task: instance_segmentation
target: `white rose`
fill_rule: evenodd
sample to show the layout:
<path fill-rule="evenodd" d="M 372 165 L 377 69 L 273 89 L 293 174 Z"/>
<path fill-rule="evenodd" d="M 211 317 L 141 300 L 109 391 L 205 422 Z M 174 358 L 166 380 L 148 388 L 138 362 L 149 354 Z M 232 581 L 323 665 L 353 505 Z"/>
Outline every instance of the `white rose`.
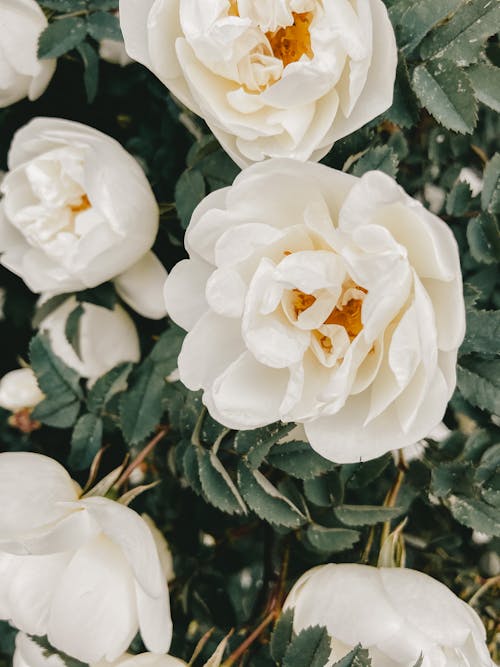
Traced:
<path fill-rule="evenodd" d="M 53 351 L 68 366 L 78 372 L 81 377 L 88 378 L 91 383 L 118 364 L 124 362 L 138 362 L 140 358 L 140 346 L 137 331 L 133 321 L 119 304 L 112 310 L 89 303 L 81 303 L 84 311 L 79 320 L 78 344 L 80 357 L 67 339 L 65 331 L 68 317 L 78 304 L 75 297 L 71 297 L 50 313 L 40 324 L 40 331 L 48 333 Z"/>
<path fill-rule="evenodd" d="M 41 647 L 36 644 L 33 640 L 23 633 L 18 633 L 16 637 L 16 648 L 13 661 L 13 667 L 66 667 L 63 661 L 58 655 L 45 656 Z M 125 654 L 112 663 L 105 661 L 101 661 L 98 663 L 94 663 L 89 667 L 181 667 L 186 666 L 185 662 L 168 655 L 160 655 L 149 653 L 145 653 L 136 655 Z"/>
<path fill-rule="evenodd" d="M 1 263 L 22 278 L 32 291 L 60 293 L 91 288 L 115 278 L 118 292 L 132 307 L 145 316 L 157 318 L 165 315 L 161 299 L 161 285 L 166 276 L 165 269 L 150 251 L 158 230 L 158 207 L 146 177 L 135 159 L 113 139 L 89 127 L 71 121 L 49 118 L 36 118 L 19 130 L 14 137 L 8 156 L 9 170 L 0 188 L 4 196 L 0 204 L 0 241 Z"/>
<path fill-rule="evenodd" d="M 151 530 L 139 515 L 121 503 L 100 497 L 80 497 L 81 491 L 62 466 L 52 459 L 32 453 L 3 453 L 0 457 L 0 619 L 8 620 L 21 631 L 34 635 L 45 635 L 55 648 L 85 662 L 114 661 L 125 652 L 139 629 L 146 647 L 152 652 L 162 654 L 169 650 L 172 632 L 166 577 Z"/>
<path fill-rule="evenodd" d="M 20 368 L 7 373 L 0 381 L 0 407 L 15 413 L 20 410 L 27 408 L 33 408 L 44 398 L 44 394 L 39 389 L 35 375 L 31 368 Z"/>
<path fill-rule="evenodd" d="M 232 187 L 212 192 L 197 208 L 186 233 L 186 246 L 191 258 L 178 263 L 167 280 L 164 294 L 171 318 L 188 331 L 178 361 L 181 381 L 191 390 L 204 389 L 204 402 L 213 417 L 230 428 L 251 429 L 277 421 L 303 423 L 311 446 L 326 458 L 341 463 L 372 459 L 389 450 L 409 445 L 426 436 L 441 420 L 455 385 L 456 352 L 464 336 L 464 304 L 457 246 L 450 229 L 382 172 L 369 172 L 360 179 L 321 165 L 287 160 L 272 160 L 249 167 L 237 177 Z"/>
<path fill-rule="evenodd" d="M 369 0 L 324 2 L 320 0 L 141 0 L 120 0 L 120 20 L 126 48 L 130 56 L 145 65 L 189 108 L 203 117 L 228 153 L 241 166 L 270 157 L 288 157 L 318 160 L 327 153 L 335 141 L 353 132 L 391 106 L 397 59 L 395 36 L 382 0 Z"/>
<path fill-rule="evenodd" d="M 18 101 L 27 96 L 32 101 L 37 99 L 46 89 L 54 73 L 57 61 L 53 59 L 41 60 L 37 59 L 38 40 L 40 35 L 48 25 L 47 19 L 39 5 L 35 0 L 3 0 L 0 4 L 0 107 L 6 107 Z"/>
<path fill-rule="evenodd" d="M 413 667 L 423 653 L 423 667 L 495 667 L 486 647 L 486 633 L 479 618 L 472 608 L 453 594 L 447 587 L 425 574 L 411 569 L 381 568 L 352 564 L 327 564 L 308 571 L 294 584 L 283 609 L 294 608 L 294 629 L 297 633 L 310 626 L 319 625 L 326 627 L 332 639 L 329 667 L 342 658 L 358 644 L 369 650 L 373 667 Z"/>

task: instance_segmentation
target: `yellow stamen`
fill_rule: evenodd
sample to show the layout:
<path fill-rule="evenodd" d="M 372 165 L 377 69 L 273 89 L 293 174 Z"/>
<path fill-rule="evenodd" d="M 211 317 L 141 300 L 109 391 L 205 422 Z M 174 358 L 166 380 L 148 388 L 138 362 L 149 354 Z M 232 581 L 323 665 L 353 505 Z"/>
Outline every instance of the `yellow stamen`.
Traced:
<path fill-rule="evenodd" d="M 316 301 L 316 297 L 310 294 L 307 294 L 297 289 L 292 289 L 295 296 L 293 301 L 293 305 L 295 312 L 296 318 L 303 312 L 309 308 Z"/>
<path fill-rule="evenodd" d="M 91 204 L 86 194 L 84 194 L 81 198 L 81 200 L 79 204 L 70 206 L 71 211 L 76 214 L 84 211 L 90 208 Z"/>
<path fill-rule="evenodd" d="M 363 328 L 361 317 L 363 299 L 352 299 L 340 309 L 336 307 L 329 315 L 324 324 L 337 325 L 344 327 L 351 341 L 360 333 Z"/>
<path fill-rule="evenodd" d="M 318 341 L 323 350 L 327 353 L 332 353 L 333 345 L 331 339 L 317 330 L 313 330 L 313 334 Z"/>
<path fill-rule="evenodd" d="M 311 39 L 309 28 L 313 18 L 313 12 L 296 13 L 292 13 L 294 20 L 293 25 L 281 28 L 274 32 L 265 33 L 270 43 L 274 56 L 282 61 L 284 67 L 291 63 L 298 61 L 304 54 L 310 58 L 314 56 L 311 46 Z"/>

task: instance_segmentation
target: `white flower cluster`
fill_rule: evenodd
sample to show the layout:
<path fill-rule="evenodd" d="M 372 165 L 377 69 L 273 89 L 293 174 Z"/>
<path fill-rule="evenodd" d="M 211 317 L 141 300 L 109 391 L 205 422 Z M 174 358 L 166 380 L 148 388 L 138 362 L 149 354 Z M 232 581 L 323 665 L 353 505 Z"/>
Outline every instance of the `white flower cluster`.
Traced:
<path fill-rule="evenodd" d="M 338 464 L 372 459 L 390 450 L 415 444 L 439 425 L 454 387 L 457 352 L 464 336 L 464 306 L 458 248 L 448 227 L 380 171 L 358 178 L 315 163 L 340 139 L 374 119 L 392 104 L 397 58 L 396 41 L 382 0 L 120 0 L 120 19 L 128 55 L 151 69 L 180 101 L 203 118 L 231 157 L 244 169 L 231 186 L 206 196 L 194 213 L 184 239 L 189 256 L 168 274 L 152 250 L 158 230 L 159 209 L 143 169 L 114 139 L 76 121 L 37 117 L 15 133 L 0 191 L 0 261 L 45 301 L 62 293 L 69 296 L 39 324 L 62 361 L 91 383 L 122 361 L 140 361 L 139 337 L 132 318 L 119 303 L 111 310 L 85 302 L 78 331 L 78 355 L 66 338 L 66 321 L 78 303 L 73 293 L 112 281 L 120 299 L 142 316 L 159 319 L 167 314 L 188 332 L 178 361 L 180 380 L 191 390 L 203 389 L 203 401 L 215 419 L 231 429 L 251 429 L 280 420 L 302 424 L 313 449 Z M 57 461 L 32 453 L 5 453 L 0 458 L 0 617 L 19 629 L 13 667 L 62 667 L 58 655 L 47 656 L 32 636 L 46 636 L 53 647 L 94 667 L 178 667 L 186 663 L 168 655 L 172 634 L 167 582 L 172 576 L 171 556 L 159 530 L 123 503 L 82 490 Z M 360 643 L 370 650 L 373 667 L 410 667 L 422 656 L 422 667 L 491 667 L 484 630 L 476 614 L 441 584 L 413 570 L 329 564 L 303 574 L 284 603 L 295 610 L 294 630 L 325 624 L 332 637 L 330 666 Z M 37 41 L 48 23 L 36 0 L 0 0 L 0 107 L 40 96 L 53 76 L 55 61 L 37 59 Z M 0 382 L 0 406 L 14 413 L 34 408 L 44 397 L 30 367 L 9 372 Z M 127 57 L 113 44 L 103 43 L 101 56 L 126 65 Z M 149 653 L 126 653 L 138 630 Z"/>

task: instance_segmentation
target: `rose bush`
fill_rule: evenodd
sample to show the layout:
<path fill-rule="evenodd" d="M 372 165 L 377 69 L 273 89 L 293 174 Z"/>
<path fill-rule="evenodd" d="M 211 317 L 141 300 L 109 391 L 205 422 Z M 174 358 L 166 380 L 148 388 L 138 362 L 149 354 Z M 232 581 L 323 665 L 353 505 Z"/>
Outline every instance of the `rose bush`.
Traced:
<path fill-rule="evenodd" d="M 136 161 L 113 139 L 87 126 L 60 119 L 36 118 L 16 133 L 9 152 L 9 171 L 3 180 L 0 190 L 4 196 L 0 203 L 0 241 L 1 263 L 22 278 L 32 291 L 59 293 L 81 290 L 115 279 L 118 292 L 138 312 L 148 317 L 159 318 L 165 315 L 161 302 L 160 285 L 167 275 L 160 262 L 150 251 L 158 229 L 158 207 L 146 177 Z"/>
<path fill-rule="evenodd" d="M 48 23 L 43 11 L 35 0 L 4 0 L 0 6 L 0 107 L 6 107 L 26 97 L 35 101 L 46 89 L 54 73 L 56 66 L 56 59 L 41 60 L 37 58 L 38 39 Z"/>
<path fill-rule="evenodd" d="M 377 116 L 391 105 L 397 58 L 395 38 L 384 4 L 379 0 L 363 0 L 355 4 L 344 0 L 333 3 L 324 3 L 317 0 L 268 0 L 257 2 L 246 0 L 218 0 L 208 3 L 204 0 L 120 0 L 120 18 L 126 48 L 130 56 L 150 68 L 167 87 L 189 108 L 203 117 L 225 149 L 241 167 L 272 156 L 318 160 L 327 153 L 335 141 L 349 134 Z"/>
<path fill-rule="evenodd" d="M 403 191 L 391 178 L 381 172 L 369 172 L 359 179 L 320 165 L 275 159 L 249 168 L 237 177 L 232 187 L 212 193 L 197 207 L 186 234 L 186 246 L 191 258 L 178 264 L 167 279 L 165 295 L 168 312 L 179 325 L 188 330 L 178 361 L 181 381 L 191 390 L 204 389 L 203 401 L 214 418 L 230 428 L 251 429 L 280 420 L 302 422 L 312 447 L 326 458 L 340 463 L 372 459 L 391 449 L 409 445 L 426 436 L 440 421 L 454 388 L 457 350 L 464 336 L 464 309 L 457 243 L 446 225 Z"/>
<path fill-rule="evenodd" d="M 74 297 L 71 297 L 41 320 L 39 330 L 48 334 L 53 351 L 68 366 L 78 372 L 81 377 L 88 378 L 91 384 L 99 377 L 118 364 L 126 361 L 137 362 L 140 358 L 140 346 L 137 331 L 133 321 L 123 308 L 116 304 L 113 310 L 89 303 L 82 303 L 83 312 L 79 319 L 76 343 L 78 355 L 65 334 L 68 317 L 78 305 Z"/>
<path fill-rule="evenodd" d="M 81 490 L 59 463 L 45 456 L 22 452 L 0 454 L 0 498 L 3 510 L 0 520 L 0 619 L 8 620 L 23 632 L 35 635 L 46 635 L 54 647 L 85 662 L 94 663 L 103 659 L 114 661 L 125 652 L 139 629 L 147 649 L 160 654 L 165 653 L 170 645 L 172 629 L 166 580 L 154 536 L 145 521 L 136 513 L 121 503 L 97 496 L 81 496 Z"/>
<path fill-rule="evenodd" d="M 421 667 L 495 667 L 486 647 L 484 627 L 474 610 L 439 582 L 425 574 L 414 570 L 401 568 L 378 568 L 354 564 L 327 564 L 308 571 L 297 581 L 287 597 L 284 609 L 292 608 L 294 612 L 293 626 L 296 632 L 313 625 L 325 626 L 332 638 L 331 653 L 327 667 L 331 666 L 359 644 L 369 650 L 373 667 L 413 667 L 422 655 Z"/>

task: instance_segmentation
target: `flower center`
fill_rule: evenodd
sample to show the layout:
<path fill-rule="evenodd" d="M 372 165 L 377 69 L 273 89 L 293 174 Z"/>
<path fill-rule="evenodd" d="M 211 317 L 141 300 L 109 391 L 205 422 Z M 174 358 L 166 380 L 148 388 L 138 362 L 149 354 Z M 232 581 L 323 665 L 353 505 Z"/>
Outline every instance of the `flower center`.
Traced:
<path fill-rule="evenodd" d="M 76 204 L 69 207 L 72 212 L 72 213 L 77 214 L 86 210 L 90 208 L 91 204 L 86 194 L 83 194 L 82 196 L 79 204 Z"/>
<path fill-rule="evenodd" d="M 309 308 L 316 301 L 316 297 L 310 294 L 307 294 L 298 289 L 293 289 L 294 296 L 293 305 L 296 317 Z"/>
<path fill-rule="evenodd" d="M 360 333 L 363 328 L 361 317 L 363 299 L 351 299 L 340 309 L 335 307 L 323 324 L 332 325 L 339 325 L 344 327 L 351 341 Z"/>
<path fill-rule="evenodd" d="M 311 46 L 311 39 L 309 28 L 313 18 L 313 12 L 297 13 L 293 12 L 294 23 L 290 26 L 283 27 L 273 32 L 265 33 L 268 39 L 274 56 L 282 61 L 284 67 L 291 63 L 298 61 L 304 54 L 310 58 L 314 56 Z"/>
<path fill-rule="evenodd" d="M 331 338 L 323 334 L 317 330 L 313 330 L 313 334 L 318 341 L 322 348 L 326 353 L 331 353 L 333 348 L 333 344 Z"/>

